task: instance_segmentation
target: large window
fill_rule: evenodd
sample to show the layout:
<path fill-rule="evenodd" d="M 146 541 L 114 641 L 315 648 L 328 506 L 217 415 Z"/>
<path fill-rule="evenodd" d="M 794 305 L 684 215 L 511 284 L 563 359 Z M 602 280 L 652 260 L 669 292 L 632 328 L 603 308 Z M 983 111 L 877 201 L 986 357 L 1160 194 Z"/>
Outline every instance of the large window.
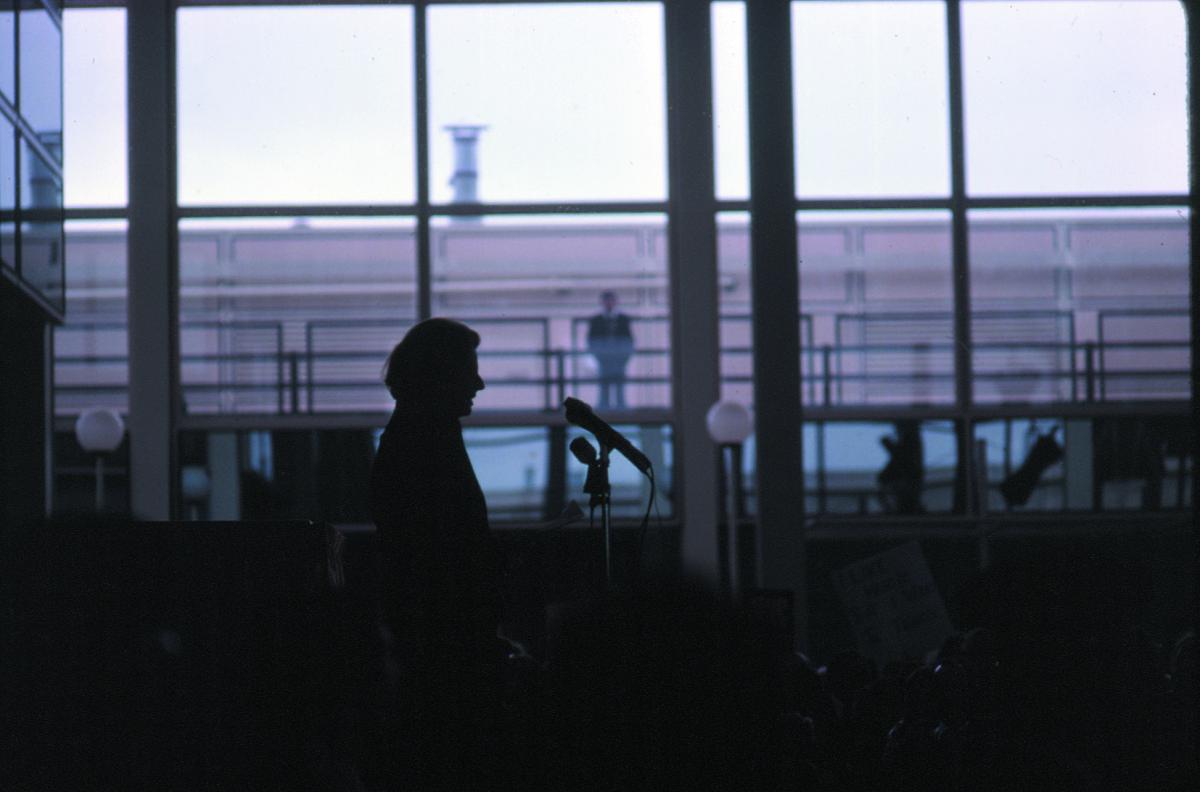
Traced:
<path fill-rule="evenodd" d="M 799 276 L 801 398 L 809 424 L 804 435 L 808 507 L 820 513 L 888 511 L 886 439 L 914 421 L 924 454 L 922 510 L 1003 509 L 1118 508 L 1141 502 L 1111 495 L 1118 480 L 1158 475 L 1111 471 L 1102 461 L 1113 402 L 1135 414 L 1182 413 L 1190 397 L 1185 22 L 1179 2 L 1096 2 L 1041 0 L 1011 3 L 970 0 L 958 4 L 958 31 L 950 30 L 953 9 L 945 2 L 797 1 L 792 3 L 792 80 Z M 713 5 L 714 106 L 723 396 L 750 401 L 752 358 L 748 181 L 745 3 L 716 1 Z M 1061 459 L 1047 468 L 1030 496 L 1004 497 L 998 485 L 1024 463 L 1036 439 L 1054 427 Z M 1148 497 L 1146 503 L 1184 503 L 1186 492 L 1171 482 L 1186 473 L 1187 456 L 1165 451 L 1162 462 L 1168 495 Z M 1174 448 L 1157 422 L 1137 435 L 1142 448 Z M 955 148 L 964 153 L 956 191 Z M 888 423 L 862 422 L 883 414 Z"/>
<path fill-rule="evenodd" d="M 355 5 L 284 7 L 183 7 L 177 13 L 177 62 L 181 419 L 191 438 L 260 419 L 264 430 L 281 415 L 316 427 L 381 425 L 392 404 L 379 376 L 388 352 L 414 322 L 432 314 L 460 319 L 481 332 L 480 369 L 488 387 L 479 395 L 466 442 L 500 518 L 531 519 L 563 502 L 564 494 L 546 490 L 565 481 L 566 436 L 555 423 L 563 397 L 573 395 L 640 419 L 630 430 L 656 441 L 669 465 L 671 371 L 666 212 L 666 126 L 662 5 L 646 3 Z M 630 320 L 634 347 L 617 374 L 603 367 L 589 340 L 589 322 L 607 295 Z M 301 448 L 286 431 L 263 434 L 278 464 L 257 472 L 276 493 L 305 493 L 292 479 L 304 468 L 281 460 Z M 357 440 L 320 434 L 319 447 L 362 451 Z M 238 466 L 248 466 L 249 451 L 240 449 Z"/>
<path fill-rule="evenodd" d="M 411 218 L 270 218 L 184 220 L 180 225 L 180 355 L 185 410 L 190 414 L 360 412 L 388 409 L 388 395 L 381 386 L 380 371 L 390 349 L 415 318 L 414 232 Z"/>
<path fill-rule="evenodd" d="M 191 433 L 262 432 L 256 450 L 290 432 L 377 428 L 390 405 L 379 374 L 388 350 L 414 322 L 436 314 L 461 319 L 481 331 L 482 391 L 468 438 L 482 475 L 520 518 L 559 505 L 567 436 L 556 422 L 564 395 L 589 400 L 671 459 L 673 408 L 685 395 L 672 380 L 672 275 L 702 263 L 674 262 L 669 240 L 701 238 L 688 224 L 715 221 L 721 394 L 750 403 L 754 399 L 747 52 L 746 2 L 711 3 L 714 162 L 683 162 L 668 142 L 666 2 L 329 4 L 181 3 L 176 13 L 177 222 L 182 426 Z M 793 204 L 798 244 L 799 368 L 808 508 L 820 513 L 898 511 L 879 478 L 892 459 L 883 440 L 918 439 L 924 486 L 918 510 L 1122 508 L 1136 501 L 1128 473 L 1098 460 L 1125 431 L 1166 461 L 1141 467 L 1154 504 L 1182 503 L 1188 463 L 1158 418 L 1186 413 L 1191 394 L 1185 18 L 1178 1 L 796 0 L 791 5 Z M 126 140 L 124 9 L 69 9 L 65 15 L 65 108 L 37 87 L 56 56 L 58 15 L 38 5 L 20 13 L 0 1 L 0 38 L 45 43 L 0 63 L 0 260 L 50 294 L 62 287 L 53 252 L 54 214 L 66 198 L 68 323 L 59 331 L 58 410 L 64 418 L 91 404 L 124 405 Z M 676 211 L 667 167 L 712 169 L 716 215 L 702 219 Z M 1025 498 L 1006 497 L 999 487 L 1050 429 L 1062 453 Z M 628 317 L 632 341 L 622 356 L 601 353 L 593 327 L 616 327 L 605 306 Z M 504 449 L 529 461 L 504 469 Z"/>
<path fill-rule="evenodd" d="M 976 406 L 974 436 L 987 461 L 976 460 L 976 479 L 986 483 L 985 506 L 998 510 L 1059 509 L 1152 509 L 1185 507 L 1192 442 L 1186 429 L 1190 387 L 1188 184 L 1185 21 L 1182 4 L 1168 1 L 1087 3 L 1050 1 L 1003 4 L 969 0 L 962 4 L 962 31 L 972 389 Z"/>
<path fill-rule="evenodd" d="M 1139 0 L 1135 2 L 1083 2 L 1066 0 L 1008 3 L 968 0 L 962 4 L 962 29 L 968 192 L 974 196 L 1149 194 L 1181 194 L 1187 192 L 1186 28 L 1182 4 L 1173 0 Z"/>
<path fill-rule="evenodd" d="M 0 263 L 0 273 L 37 295 L 52 314 L 60 315 L 64 310 L 62 176 L 62 21 L 56 3 L 28 1 L 17 3 L 7 0 L 0 2 Z"/>
<path fill-rule="evenodd" d="M 17 166 L 16 146 L 17 142 L 16 132 L 13 125 L 6 117 L 0 116 L 0 266 L 14 273 L 17 265 L 16 246 Z"/>
<path fill-rule="evenodd" d="M 117 8 L 67 9 L 63 18 L 65 46 L 63 53 L 64 201 L 68 215 L 74 217 L 66 223 L 66 321 L 55 329 L 55 412 L 66 421 L 90 407 L 110 407 L 124 412 L 128 409 L 127 262 L 125 209 L 127 200 L 125 9 Z"/>
<path fill-rule="evenodd" d="M 14 6 L 15 0 L 0 0 L 0 95 L 15 105 L 16 95 L 16 20 Z"/>
<path fill-rule="evenodd" d="M 487 202 L 664 200 L 666 196 L 665 111 L 662 8 L 659 3 L 431 5 L 429 9 L 429 78 L 430 194 L 435 203 L 454 201 L 458 162 L 449 128 L 465 125 L 480 126 L 478 199 Z"/>
<path fill-rule="evenodd" d="M 490 217 L 484 219 L 436 218 L 433 225 L 433 313 L 458 316 L 478 327 L 483 337 L 480 353 L 482 376 L 490 385 L 475 401 L 481 409 L 554 410 L 569 395 L 609 408 L 667 407 L 670 403 L 670 347 L 666 228 L 662 215 L 618 216 L 589 214 L 585 215 Z M 589 336 L 593 317 L 604 311 L 602 296 L 610 293 L 616 311 L 628 315 L 633 344 L 618 382 L 614 382 Z"/>
<path fill-rule="evenodd" d="M 62 120 L 62 39 L 61 21 L 55 12 L 38 2 L 21 2 L 18 23 L 18 109 L 36 137 L 43 142 L 56 160 L 61 160 Z"/>
<path fill-rule="evenodd" d="M 126 14 L 123 8 L 67 9 L 64 15 L 64 132 L 65 204 L 71 208 L 103 208 L 117 210 L 126 206 L 128 193 L 126 86 Z"/>
<path fill-rule="evenodd" d="M 128 409 L 127 223 L 120 219 L 101 220 L 71 220 L 66 223 L 66 252 L 68 264 L 67 321 L 55 329 L 55 413 L 67 420 L 89 408 L 106 407 L 125 413 Z"/>
<path fill-rule="evenodd" d="M 793 46 L 793 86 L 796 195 L 804 198 L 923 197 L 949 194 L 949 146 L 945 8 L 942 2 L 801 2 L 792 4 Z"/>
<path fill-rule="evenodd" d="M 180 205 L 346 204 L 411 203 L 415 195 L 413 107 L 412 8 L 405 6 L 340 7 L 186 8 L 178 11 L 177 81 L 179 170 L 178 190 Z"/>

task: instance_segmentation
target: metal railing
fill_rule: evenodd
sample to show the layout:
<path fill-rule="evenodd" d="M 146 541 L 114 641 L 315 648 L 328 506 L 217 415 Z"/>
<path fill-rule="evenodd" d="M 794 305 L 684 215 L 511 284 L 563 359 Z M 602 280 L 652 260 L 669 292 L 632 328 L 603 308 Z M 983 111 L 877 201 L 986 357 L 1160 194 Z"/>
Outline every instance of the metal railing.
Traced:
<path fill-rule="evenodd" d="M 411 320 L 350 318 L 303 321 L 181 321 L 181 376 L 186 409 L 193 412 L 297 414 L 387 409 L 390 401 L 381 384 L 382 366 L 392 346 L 410 326 Z M 1186 320 L 1187 310 L 1102 310 L 1096 314 L 1096 341 L 1078 341 L 1072 311 L 982 311 L 971 315 L 974 327 L 1001 321 L 1003 327 L 1024 323 L 1023 338 L 994 338 L 1004 332 L 983 333 L 973 345 L 978 402 L 1097 403 L 1134 396 L 1162 400 L 1189 399 L 1190 340 L 1114 340 L 1111 326 L 1116 320 Z M 953 321 L 948 312 L 834 314 L 834 344 L 814 344 L 814 315 L 800 317 L 805 404 L 812 406 L 931 404 L 953 402 L 953 341 L 917 340 L 919 333 Z M 555 319 L 544 317 L 467 317 L 486 339 L 478 357 L 494 403 L 516 410 L 556 410 L 565 396 L 581 393 L 600 383 L 586 348 L 586 318 Z M 123 322 L 67 324 L 56 331 L 56 411 L 67 414 L 98 404 L 122 405 L 128 379 Z M 652 339 L 634 349 L 625 383 L 636 391 L 632 406 L 669 406 L 670 371 L 669 318 L 664 316 L 632 317 L 637 338 Z M 732 360 L 749 358 L 752 350 L 747 344 L 721 346 L 722 367 L 747 369 L 721 377 L 724 383 L 750 383 L 749 365 L 734 366 Z M 109 352 L 76 351 L 86 340 L 110 332 Z M 722 325 L 749 324 L 749 314 L 722 315 Z M 904 327 L 910 337 L 890 329 Z M 289 348 L 288 339 L 303 339 Z"/>

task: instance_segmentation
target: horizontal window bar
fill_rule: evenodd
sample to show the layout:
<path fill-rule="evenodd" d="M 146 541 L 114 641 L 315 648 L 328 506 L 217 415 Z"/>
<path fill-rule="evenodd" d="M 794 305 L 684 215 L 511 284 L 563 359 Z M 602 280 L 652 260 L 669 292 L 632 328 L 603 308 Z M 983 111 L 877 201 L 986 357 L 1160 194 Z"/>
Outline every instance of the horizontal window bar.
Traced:
<path fill-rule="evenodd" d="M 884 210 L 935 209 L 948 211 L 957 203 L 961 203 L 969 209 L 1029 208 L 1151 207 L 1168 206 L 1189 206 L 1189 196 L 1185 194 L 1106 194 L 1069 196 L 1043 195 L 980 197 L 967 197 L 958 201 L 952 196 L 937 198 L 880 198 L 796 199 L 794 205 L 797 211 Z M 749 212 L 749 200 L 719 200 L 714 203 L 716 212 Z"/>
<path fill-rule="evenodd" d="M 295 217 L 342 216 L 360 217 L 369 216 L 414 216 L 418 210 L 412 204 L 370 204 L 368 205 L 293 205 L 179 206 L 176 211 L 178 218 L 276 217 L 291 218 Z"/>
<path fill-rule="evenodd" d="M 506 214 L 568 214 L 633 213 L 666 213 L 669 205 L 664 201 L 632 201 L 630 202 L 581 202 L 535 203 L 473 204 L 435 204 L 430 206 L 429 213 L 435 215 L 468 216 Z"/>
<path fill-rule="evenodd" d="M 968 209 L 1025 208 L 1068 208 L 1188 206 L 1191 200 L 1187 194 L 1133 195 L 1117 194 L 1105 195 L 1071 196 L 1022 196 L 968 197 L 965 202 Z"/>
<path fill-rule="evenodd" d="M 66 220 L 126 220 L 128 215 L 127 206 L 107 207 L 69 207 L 64 208 L 64 216 Z"/>

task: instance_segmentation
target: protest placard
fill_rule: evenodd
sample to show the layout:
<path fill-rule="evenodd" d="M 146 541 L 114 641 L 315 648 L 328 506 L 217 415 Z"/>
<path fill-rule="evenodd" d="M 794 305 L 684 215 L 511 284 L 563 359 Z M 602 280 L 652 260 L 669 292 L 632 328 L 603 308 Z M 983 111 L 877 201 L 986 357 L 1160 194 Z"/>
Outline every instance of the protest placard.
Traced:
<path fill-rule="evenodd" d="M 933 579 L 920 546 L 915 540 L 839 569 L 832 573 L 832 582 L 845 609 L 862 654 L 874 660 L 879 668 L 893 660 L 922 660 L 929 651 L 936 649 L 953 630 L 942 598 Z"/>

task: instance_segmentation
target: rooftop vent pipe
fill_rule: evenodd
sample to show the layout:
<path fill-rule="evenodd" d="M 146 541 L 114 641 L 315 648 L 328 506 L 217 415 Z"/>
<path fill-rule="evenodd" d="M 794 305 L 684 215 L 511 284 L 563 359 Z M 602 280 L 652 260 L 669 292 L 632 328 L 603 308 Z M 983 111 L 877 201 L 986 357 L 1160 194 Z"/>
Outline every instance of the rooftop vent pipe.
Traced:
<path fill-rule="evenodd" d="M 445 125 L 444 129 L 450 133 L 454 144 L 454 170 L 449 182 L 453 190 L 452 204 L 471 204 L 478 203 L 478 166 L 477 145 L 481 132 L 488 127 L 481 125 L 455 125 Z M 478 220 L 478 217 L 457 216 L 456 220 Z"/>

